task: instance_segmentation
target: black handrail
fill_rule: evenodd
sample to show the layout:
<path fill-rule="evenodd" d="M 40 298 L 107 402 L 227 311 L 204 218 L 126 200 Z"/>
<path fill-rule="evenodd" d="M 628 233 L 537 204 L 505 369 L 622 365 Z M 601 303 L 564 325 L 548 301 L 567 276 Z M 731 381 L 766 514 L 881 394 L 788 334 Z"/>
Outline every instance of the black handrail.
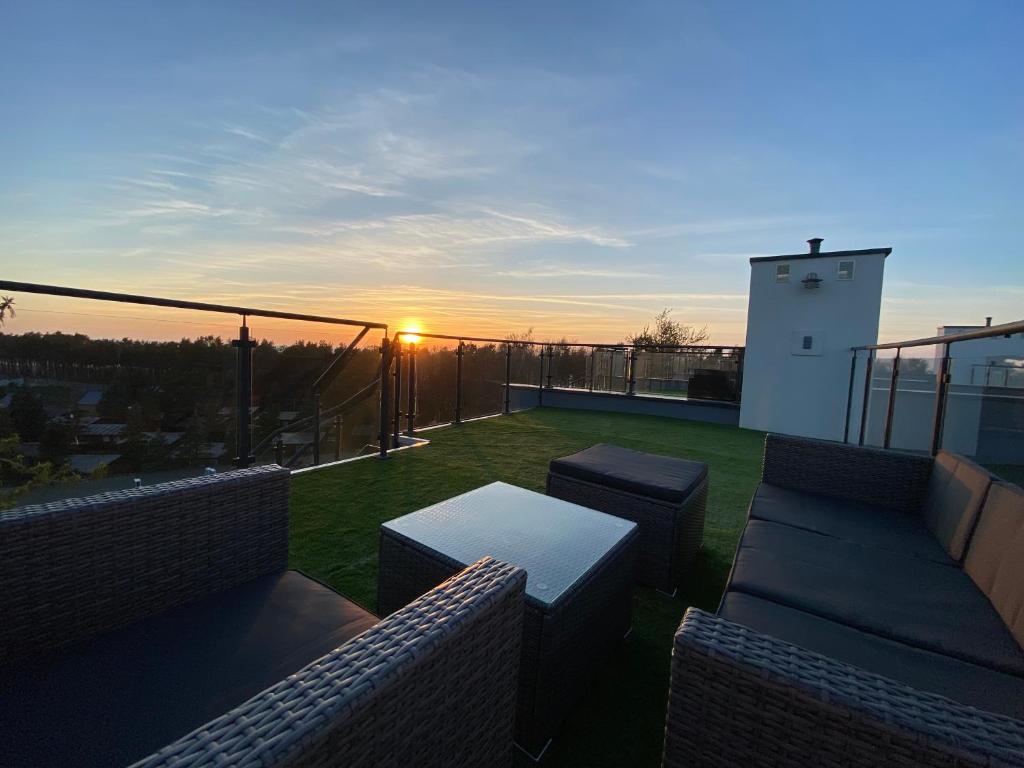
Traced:
<path fill-rule="evenodd" d="M 852 351 L 890 349 L 946 344 L 956 342 L 1011 335 L 1017 333 L 1024 333 L 1024 320 L 992 326 L 984 326 L 977 329 L 944 336 L 937 336 L 911 340 L 851 347 Z"/>
<path fill-rule="evenodd" d="M 106 301 L 231 314 L 242 316 L 254 316 L 321 323 L 357 326 L 387 330 L 387 324 L 374 322 L 243 307 L 129 294 L 20 282 L 0 280 L 0 290 Z"/>
<path fill-rule="evenodd" d="M 734 345 L 674 345 L 619 343 L 560 342 L 521 340 L 506 338 L 480 337 L 432 333 L 417 331 L 397 331 L 393 339 L 408 344 L 408 338 L 447 340 L 478 343 L 509 344 L 513 346 L 563 347 L 568 348 L 579 347 L 620 350 L 635 348 L 644 351 L 672 353 L 673 352 L 743 350 L 745 347 Z"/>

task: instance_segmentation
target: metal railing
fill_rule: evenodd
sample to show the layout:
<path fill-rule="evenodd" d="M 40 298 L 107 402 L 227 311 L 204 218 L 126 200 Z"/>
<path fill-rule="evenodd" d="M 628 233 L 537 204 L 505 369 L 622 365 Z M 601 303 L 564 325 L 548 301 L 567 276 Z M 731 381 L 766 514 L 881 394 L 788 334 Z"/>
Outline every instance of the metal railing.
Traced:
<path fill-rule="evenodd" d="M 658 346 L 602 343 L 552 342 L 416 332 L 399 332 L 390 340 L 388 369 L 395 394 L 391 417 L 391 446 L 398 446 L 402 433 L 409 438 L 415 435 L 418 412 L 418 357 L 422 354 L 423 340 L 455 342 L 452 423 L 459 424 L 464 420 L 465 361 L 471 345 L 485 345 L 504 351 L 503 379 L 492 382 L 502 390 L 501 407 L 493 413 L 510 413 L 512 387 L 531 386 L 536 388 L 538 405 L 543 405 L 545 389 L 565 388 L 630 396 L 649 394 L 671 394 L 674 388 L 674 396 L 740 402 L 744 347 L 712 345 Z M 681 356 L 698 361 L 701 365 L 682 366 L 686 376 L 672 378 L 672 370 L 657 381 L 674 381 L 678 386 L 654 392 L 649 383 L 655 378 L 648 375 L 650 358 L 670 361 Z M 523 351 L 529 358 L 514 367 L 531 380 L 514 380 L 513 351 Z M 570 363 L 575 371 L 564 376 L 558 371 L 559 365 Z M 647 385 L 648 392 L 639 392 L 638 383 Z M 690 392 L 695 383 L 699 390 L 696 397 Z M 406 407 L 402 411 L 403 387 Z"/>
<path fill-rule="evenodd" d="M 950 366 L 958 359 L 950 352 L 955 344 L 959 350 L 967 342 L 1024 335 L 1024 320 L 1000 325 L 991 325 L 953 334 L 880 344 L 852 347 L 844 439 L 848 444 L 854 431 L 858 445 L 865 445 L 869 430 L 869 412 L 873 391 L 886 392 L 885 415 L 881 427 L 880 448 L 894 448 L 894 423 L 898 408 L 899 394 L 912 391 L 908 389 L 900 390 L 900 384 L 911 375 L 902 371 L 912 359 L 918 361 L 913 385 L 920 394 L 934 377 L 934 404 L 931 410 L 930 435 L 925 449 L 934 456 L 943 446 L 943 437 L 951 394 L 984 398 L 992 395 L 986 391 L 968 392 L 965 387 L 971 386 L 985 390 L 992 386 L 990 375 L 982 386 L 974 383 L 976 364 L 971 364 L 970 381 L 954 392 Z M 908 358 L 903 350 L 933 347 L 936 353 L 930 358 Z M 1012 396 L 1014 407 L 1024 412 L 1024 397 Z M 1024 367 L 1024 338 L 1015 357 Z M 878 353 L 890 350 L 894 353 L 891 359 L 879 358 Z M 862 368 L 863 382 L 857 387 L 857 372 Z M 993 362 L 992 367 L 1020 369 Z M 855 428 L 852 421 L 859 409 L 859 417 Z M 1002 355 L 1014 356 L 1012 349 Z M 860 400 L 858 409 L 855 402 L 858 396 Z M 1004 373 L 1004 389 L 1008 378 Z"/>
<path fill-rule="evenodd" d="M 263 309 L 49 285 L 0 280 L 0 290 L 22 293 L 36 294 L 235 315 L 242 318 L 237 338 L 232 343 L 236 350 L 236 467 L 247 467 L 256 461 L 251 439 L 253 395 L 252 388 L 253 349 L 256 343 L 249 335 L 248 317 L 273 318 L 303 322 L 357 327 L 361 328 L 358 334 L 318 377 L 313 384 L 314 416 L 289 424 L 275 431 L 258 446 L 260 450 L 285 431 L 304 425 L 313 427 L 313 464 L 320 464 L 320 429 L 322 416 L 320 402 L 321 393 L 342 371 L 351 359 L 358 344 L 373 329 L 383 330 L 381 374 L 386 371 L 388 340 L 388 327 L 385 323 Z M 340 413 L 357 397 L 361 401 L 369 397 L 381 381 L 379 407 L 381 428 L 378 433 L 380 454 L 386 457 L 388 436 L 386 419 L 388 410 L 387 375 L 382 375 L 347 401 L 329 410 L 328 416 Z M 278 459 L 282 458 L 279 441 L 275 452 Z"/>
<path fill-rule="evenodd" d="M 340 419 L 378 394 L 374 429 L 377 443 L 373 448 L 382 459 L 407 436 L 415 436 L 422 372 L 417 371 L 417 357 L 425 354 L 424 344 L 409 339 L 455 342 L 453 381 L 434 381 L 433 396 L 451 397 L 451 422 L 458 424 L 479 413 L 481 401 L 495 396 L 492 413 L 510 413 L 513 387 L 536 387 L 538 404 L 543 405 L 545 390 L 560 388 L 634 396 L 659 395 L 739 402 L 744 348 L 712 345 L 655 346 L 599 343 L 553 342 L 445 334 L 400 332 L 389 338 L 387 323 L 50 285 L 0 280 L 0 290 L 5 291 L 235 315 L 242 319 L 237 338 L 230 343 L 235 349 L 234 367 L 236 439 L 234 465 L 248 467 L 260 456 L 272 452 L 277 464 L 322 463 L 321 448 L 333 425 L 337 459 L 341 457 Z M 306 415 L 253 437 L 253 340 L 247 320 L 250 316 L 355 327 L 360 330 L 311 383 L 312 408 L 302 408 Z M 321 397 L 358 353 L 360 344 L 372 330 L 384 331 L 379 350 L 379 367 L 369 382 L 343 394 L 339 402 L 322 407 Z M 284 436 L 296 438 L 292 455 L 285 460 Z M 312 431 L 309 438 L 297 439 L 306 429 Z M 446 410 L 434 403 L 435 414 Z"/>

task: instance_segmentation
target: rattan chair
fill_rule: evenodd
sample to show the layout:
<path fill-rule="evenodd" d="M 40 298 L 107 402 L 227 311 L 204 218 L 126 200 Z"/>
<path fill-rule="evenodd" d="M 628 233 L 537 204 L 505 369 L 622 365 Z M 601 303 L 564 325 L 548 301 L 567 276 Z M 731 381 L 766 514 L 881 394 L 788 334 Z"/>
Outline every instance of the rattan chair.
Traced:
<path fill-rule="evenodd" d="M 74 765 L 135 763 L 140 766 L 387 766 L 510 765 L 512 752 L 526 576 L 524 571 L 486 557 L 381 620 L 318 583 L 287 569 L 289 471 L 270 465 L 0 513 L 0 719 L 6 731 L 0 742 L 0 765 L 44 764 Z M 235 635 L 203 636 L 202 628 L 232 607 L 230 596 L 244 593 L 250 601 L 237 624 L 239 640 L 251 644 L 279 642 L 291 612 L 279 619 L 254 585 L 281 584 L 306 590 L 301 595 L 353 617 L 354 637 L 309 654 L 309 621 L 301 647 L 290 647 L 276 668 L 287 672 L 225 708 L 195 721 L 194 713 L 210 711 L 220 700 L 193 701 L 181 694 L 182 682 L 160 671 L 165 659 L 137 638 L 156 638 L 169 651 L 206 643 L 198 657 L 215 674 L 221 657 L 228 668 Z M 115 673 L 128 672 L 141 656 L 146 666 L 128 682 L 158 680 L 167 689 L 141 690 L 146 705 L 120 696 L 115 684 L 99 678 L 96 702 L 108 695 L 109 711 L 94 712 L 92 670 L 79 670 L 82 659 L 102 658 Z M 146 742 L 137 723 L 159 721 L 175 695 L 178 721 L 191 723 L 158 744 Z M 91 735 L 82 718 L 94 718 L 117 743 L 84 746 Z M 188 624 L 192 634 L 170 632 L 192 611 L 201 617 Z M 319 625 L 325 615 L 317 609 L 312 626 L 315 641 Z M 66 702 L 71 690 L 81 692 L 78 701 Z M 251 628 L 259 624 L 262 635 L 254 640 Z"/>

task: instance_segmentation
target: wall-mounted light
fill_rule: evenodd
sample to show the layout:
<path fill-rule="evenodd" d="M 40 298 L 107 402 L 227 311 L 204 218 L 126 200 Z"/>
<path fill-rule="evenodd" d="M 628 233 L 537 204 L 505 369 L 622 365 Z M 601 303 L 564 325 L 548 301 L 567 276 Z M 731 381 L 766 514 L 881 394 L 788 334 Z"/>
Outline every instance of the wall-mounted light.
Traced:
<path fill-rule="evenodd" d="M 801 282 L 806 289 L 817 289 L 822 280 L 816 272 L 809 272 Z"/>

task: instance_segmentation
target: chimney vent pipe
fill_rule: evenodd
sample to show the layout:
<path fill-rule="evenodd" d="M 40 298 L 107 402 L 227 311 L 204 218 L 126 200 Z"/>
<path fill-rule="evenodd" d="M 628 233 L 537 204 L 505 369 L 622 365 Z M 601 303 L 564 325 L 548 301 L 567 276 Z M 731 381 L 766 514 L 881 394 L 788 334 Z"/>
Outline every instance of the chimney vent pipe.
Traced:
<path fill-rule="evenodd" d="M 810 239 L 807 241 L 810 247 L 810 254 L 816 254 L 820 253 L 821 244 L 824 238 L 815 237 Z"/>

